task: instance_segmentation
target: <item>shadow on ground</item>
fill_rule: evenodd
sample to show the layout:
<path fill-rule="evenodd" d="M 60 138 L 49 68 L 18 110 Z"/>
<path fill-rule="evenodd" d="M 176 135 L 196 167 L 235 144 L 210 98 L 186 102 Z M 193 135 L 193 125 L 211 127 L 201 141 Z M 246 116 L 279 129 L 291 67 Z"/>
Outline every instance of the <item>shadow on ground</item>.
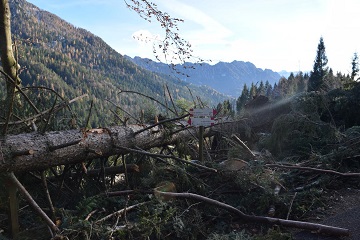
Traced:
<path fill-rule="evenodd" d="M 338 227 L 345 228 L 350 230 L 351 236 L 347 237 L 335 237 L 316 234 L 306 231 L 302 231 L 294 234 L 294 240 L 356 240 L 360 240 L 360 191 L 353 189 L 347 189 L 340 192 L 338 196 L 338 202 L 334 204 L 331 208 L 330 215 L 324 219 L 321 223 L 326 225 Z"/>

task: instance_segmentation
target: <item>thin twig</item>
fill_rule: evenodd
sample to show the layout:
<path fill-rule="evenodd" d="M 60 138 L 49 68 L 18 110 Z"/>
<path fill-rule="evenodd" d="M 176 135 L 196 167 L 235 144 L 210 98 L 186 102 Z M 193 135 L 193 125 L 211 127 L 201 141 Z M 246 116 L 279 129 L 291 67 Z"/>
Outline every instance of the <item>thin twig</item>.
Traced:
<path fill-rule="evenodd" d="M 0 68 L 0 73 L 1 73 L 5 76 L 5 80 L 13 84 L 18 92 L 22 94 L 27 101 L 34 110 L 38 113 L 40 112 L 32 102 L 29 98 L 23 91 L 21 87 L 17 84 L 15 82 L 9 75 L 2 70 Z"/>
<path fill-rule="evenodd" d="M 293 203 L 296 197 L 297 193 L 296 191 L 291 201 L 287 215 L 286 220 L 288 220 L 291 212 L 292 210 Z"/>
<path fill-rule="evenodd" d="M 138 92 L 134 91 L 124 90 L 120 90 L 119 94 L 120 93 L 130 93 L 137 94 L 150 99 L 156 102 L 173 113 L 176 114 L 176 112 L 175 112 L 171 109 L 169 108 L 164 104 L 158 100 L 154 98 Z"/>
<path fill-rule="evenodd" d="M 164 92 L 164 100 L 166 108 L 166 112 L 168 115 L 168 105 L 166 95 L 165 83 L 163 86 Z"/>
<path fill-rule="evenodd" d="M 171 94 L 167 85 L 165 85 L 168 93 L 169 97 L 174 109 L 176 116 L 179 116 L 178 112 L 175 105 Z"/>
<path fill-rule="evenodd" d="M 190 115 L 191 114 L 185 114 L 185 115 L 178 117 L 170 119 L 166 119 L 158 122 L 154 124 L 144 128 L 134 133 L 136 135 L 147 130 L 159 125 L 169 122 L 177 121 L 186 117 Z"/>
<path fill-rule="evenodd" d="M 185 87 L 188 89 L 188 90 L 190 94 L 193 101 L 194 107 L 195 109 L 197 105 L 196 103 L 193 95 L 192 92 L 188 86 Z"/>
<path fill-rule="evenodd" d="M 139 120 L 131 114 L 116 104 L 112 101 L 107 99 L 105 100 L 111 103 L 116 107 L 125 113 L 133 119 L 138 123 L 141 124 L 141 121 Z M 126 123 L 125 120 L 124 122 Z"/>
<path fill-rule="evenodd" d="M 137 204 L 136 204 L 122 209 L 108 215 L 96 221 L 95 224 L 97 224 L 101 223 L 114 216 L 122 215 L 125 211 L 129 211 L 134 209 L 135 208 L 143 205 L 148 203 L 150 202 L 142 202 Z"/>
<path fill-rule="evenodd" d="M 51 109 L 50 109 L 47 120 L 46 119 L 45 124 L 41 132 L 44 134 L 46 131 L 48 125 L 49 125 L 51 117 L 56 105 L 57 99 L 57 95 L 56 97 Z"/>
<path fill-rule="evenodd" d="M 255 157 L 255 155 L 243 141 L 234 134 L 232 134 L 231 137 L 239 143 L 252 157 Z"/>
<path fill-rule="evenodd" d="M 90 217 L 98 211 L 97 209 L 96 209 L 92 211 L 88 214 L 84 220 L 87 221 L 91 218 Z"/>
<path fill-rule="evenodd" d="M 55 221 L 56 219 L 55 213 L 55 209 L 53 204 L 52 201 L 48 187 L 47 182 L 45 171 L 42 171 L 41 174 L 42 183 L 44 188 L 45 194 L 48 202 L 52 217 L 52 220 Z"/>
<path fill-rule="evenodd" d="M 61 144 L 54 146 L 49 146 L 49 150 L 50 152 L 54 151 L 58 149 L 64 148 L 75 145 L 81 142 L 82 140 L 83 139 L 79 139 L 77 140 L 76 140 L 69 142 Z"/>
<path fill-rule="evenodd" d="M 110 112 L 113 113 L 116 118 L 120 121 L 123 126 L 127 125 L 125 123 L 125 121 L 123 121 L 119 115 L 114 111 L 111 109 L 110 108 Z"/>
<path fill-rule="evenodd" d="M 93 103 L 93 99 L 90 104 L 90 107 L 88 115 L 86 121 L 85 128 L 86 130 L 89 126 L 88 127 L 90 120 L 90 118 L 92 113 Z"/>

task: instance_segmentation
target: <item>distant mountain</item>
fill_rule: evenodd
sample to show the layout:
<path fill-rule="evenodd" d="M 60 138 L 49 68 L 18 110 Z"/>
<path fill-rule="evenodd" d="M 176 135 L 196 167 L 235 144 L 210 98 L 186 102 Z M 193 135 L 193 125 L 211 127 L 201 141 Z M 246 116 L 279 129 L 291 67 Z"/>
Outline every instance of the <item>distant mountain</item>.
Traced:
<path fill-rule="evenodd" d="M 234 61 L 230 63 L 226 62 L 220 62 L 214 65 L 212 65 L 205 63 L 198 64 L 188 63 L 181 65 L 174 65 L 175 71 L 166 64 L 138 57 L 132 58 L 125 56 L 138 65 L 153 72 L 161 73 L 176 77 L 187 82 L 198 85 L 206 85 L 220 92 L 233 97 L 238 97 L 241 93 L 244 84 L 251 85 L 251 83 L 258 84 L 262 81 L 265 83 L 267 81 L 271 84 L 277 83 L 281 77 L 279 73 L 273 71 L 268 69 L 263 70 L 257 67 L 253 64 L 249 62 L 238 61 Z"/>
<path fill-rule="evenodd" d="M 108 124 L 112 119 L 108 117 L 114 115 L 109 112 L 109 103 L 105 100 L 110 100 L 138 114 L 142 108 L 148 108 L 149 100 L 134 94 L 119 94 L 120 90 L 130 90 L 139 92 L 163 101 L 169 101 L 164 99 L 164 85 L 166 84 L 174 99 L 183 99 L 192 100 L 192 95 L 199 98 L 213 106 L 229 98 L 208 87 L 199 87 L 192 84 L 167 75 L 155 73 L 138 66 L 118 53 L 97 36 L 84 29 L 78 28 L 50 13 L 42 10 L 24 0 L 9 0 L 12 17 L 12 32 L 18 46 L 19 63 L 23 68 L 20 75 L 23 86 L 44 86 L 54 90 L 64 97 L 70 99 L 85 93 L 89 94 L 90 98 L 95 104 L 98 113 L 93 115 L 92 125 Z M 88 107 L 79 106 L 75 103 L 77 114 L 83 118 L 88 114 Z"/>

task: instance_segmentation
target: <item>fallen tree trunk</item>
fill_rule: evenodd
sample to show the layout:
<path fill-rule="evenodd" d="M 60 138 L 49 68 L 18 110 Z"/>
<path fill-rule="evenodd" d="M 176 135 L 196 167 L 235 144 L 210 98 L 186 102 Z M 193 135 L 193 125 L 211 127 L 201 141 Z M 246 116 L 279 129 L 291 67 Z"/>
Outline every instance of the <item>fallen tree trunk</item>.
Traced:
<path fill-rule="evenodd" d="M 161 126 L 155 126 L 151 128 L 144 125 L 131 125 L 129 126 L 118 126 L 106 128 L 91 129 L 86 131 L 80 130 L 55 131 L 42 134 L 38 132 L 20 134 L 16 135 L 7 135 L 0 138 L 0 172 L 19 172 L 45 169 L 53 166 L 78 163 L 79 162 L 96 158 L 128 153 L 130 148 L 140 147 L 142 149 L 148 149 L 174 143 L 179 140 L 185 141 L 197 135 L 197 128 L 181 128 L 173 132 Z M 285 104 L 279 105 L 270 105 L 260 109 L 254 114 L 245 119 L 234 122 L 224 122 L 205 130 L 204 137 L 212 136 L 215 132 L 221 132 L 227 134 L 246 132 L 248 127 L 258 129 L 263 127 L 268 130 L 275 118 L 282 114 L 290 112 L 289 101 Z"/>
<path fill-rule="evenodd" d="M 72 164 L 96 158 L 128 153 L 128 151 L 121 147 L 132 148 L 136 146 L 146 149 L 173 143 L 178 139 L 186 139 L 196 133 L 195 129 L 187 129 L 168 136 L 167 130 L 161 130 L 157 127 L 152 128 L 138 134 L 136 133 L 145 127 L 138 125 L 122 126 L 107 128 L 92 129 L 87 131 L 74 130 L 50 132 L 43 134 L 37 132 L 14 135 L 8 135 L 0 139 L 0 172 L 18 172 L 41 169 L 45 169 L 49 167 L 66 164 Z"/>

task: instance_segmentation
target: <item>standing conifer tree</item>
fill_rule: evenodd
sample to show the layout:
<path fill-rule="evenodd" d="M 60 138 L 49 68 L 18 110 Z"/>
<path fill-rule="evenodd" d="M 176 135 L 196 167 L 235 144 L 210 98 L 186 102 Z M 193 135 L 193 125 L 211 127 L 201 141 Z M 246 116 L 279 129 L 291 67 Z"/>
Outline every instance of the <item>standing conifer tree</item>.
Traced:
<path fill-rule="evenodd" d="M 250 98 L 250 93 L 248 88 L 246 84 L 246 82 L 243 87 L 243 89 L 241 95 L 239 97 L 236 102 L 236 109 L 239 114 L 240 112 L 244 106 Z"/>
<path fill-rule="evenodd" d="M 353 81 L 357 80 L 355 78 L 357 75 L 359 71 L 359 65 L 358 54 L 355 52 L 353 57 L 351 65 L 352 65 L 352 67 L 351 80 Z"/>
<path fill-rule="evenodd" d="M 315 91 L 324 90 L 325 84 L 325 79 L 328 72 L 328 68 L 327 66 L 328 60 L 325 51 L 325 47 L 324 42 L 322 36 L 318 45 L 317 52 L 312 72 L 311 71 L 310 76 L 308 84 L 308 91 Z"/>

